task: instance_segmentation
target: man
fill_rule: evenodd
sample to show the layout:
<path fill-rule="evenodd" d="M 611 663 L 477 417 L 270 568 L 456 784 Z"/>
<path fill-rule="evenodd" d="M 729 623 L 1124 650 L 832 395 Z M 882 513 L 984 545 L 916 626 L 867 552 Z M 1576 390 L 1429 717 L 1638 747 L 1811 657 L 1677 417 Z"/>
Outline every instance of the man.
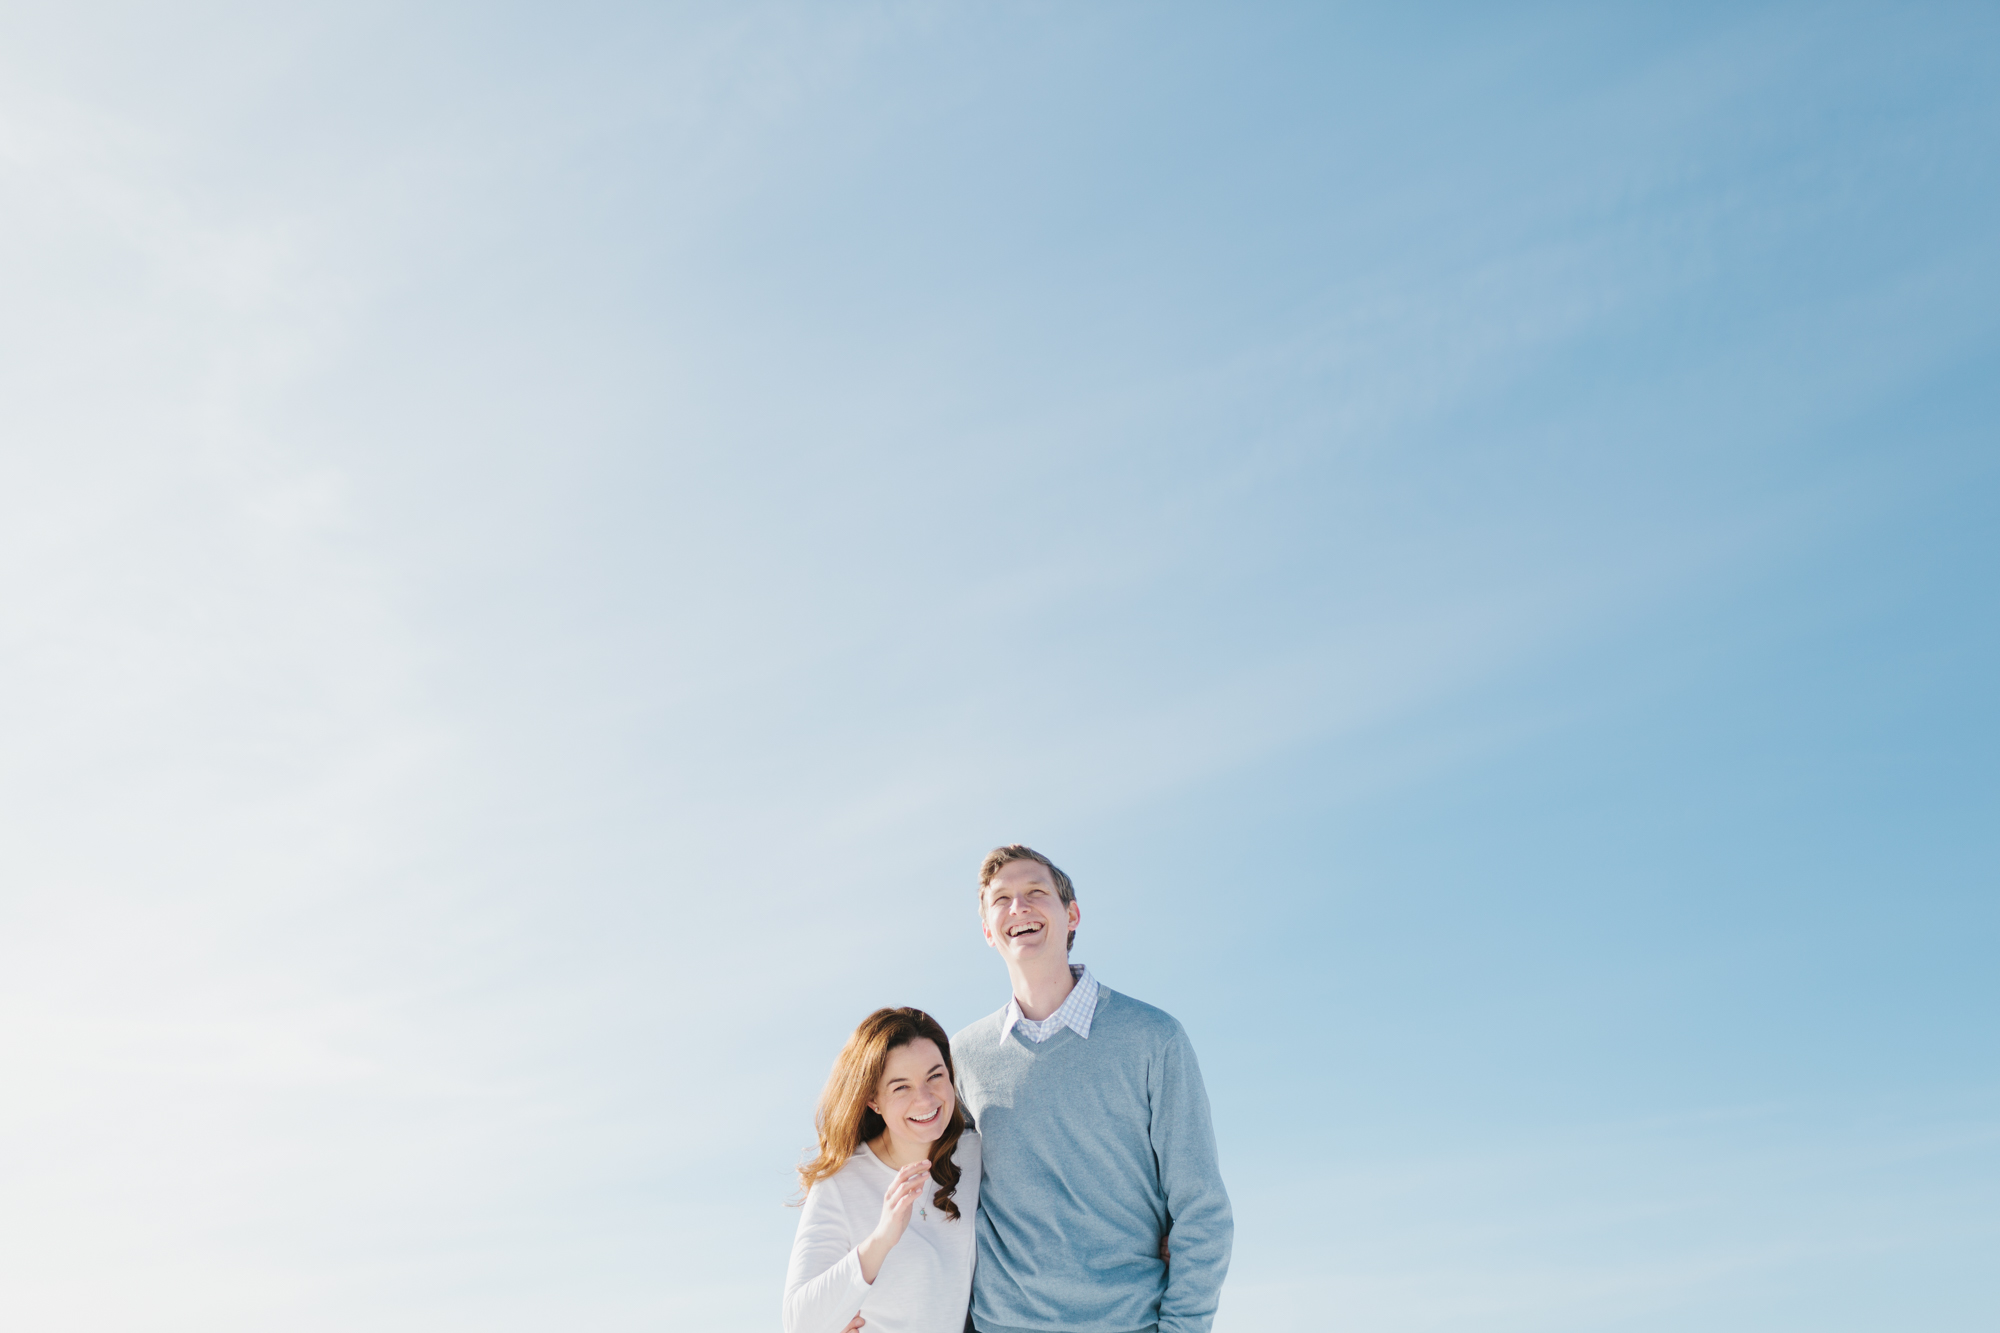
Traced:
<path fill-rule="evenodd" d="M 1081 916 L 1071 881 L 1046 856 L 1013 844 L 989 853 L 979 871 L 983 936 L 1005 961 L 1014 990 L 1006 1008 L 965 1028 L 951 1040 L 961 1096 L 982 1137 L 983 1160 L 971 1324 L 980 1333 L 1208 1333 L 1233 1244 L 1233 1215 L 1220 1177 L 1207 1097 L 1188 1037 L 1171 1015 L 1106 988 L 1068 957 Z"/>

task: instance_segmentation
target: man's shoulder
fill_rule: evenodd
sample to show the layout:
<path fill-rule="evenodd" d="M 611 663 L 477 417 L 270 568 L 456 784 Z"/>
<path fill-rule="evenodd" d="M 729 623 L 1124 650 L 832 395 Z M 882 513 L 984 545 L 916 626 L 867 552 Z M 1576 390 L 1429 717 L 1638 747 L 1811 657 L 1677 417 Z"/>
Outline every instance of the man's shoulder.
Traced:
<path fill-rule="evenodd" d="M 954 1057 L 963 1049 L 989 1048 L 998 1044 L 1007 1007 L 1003 1005 L 1000 1009 L 965 1026 L 950 1037 Z"/>
<path fill-rule="evenodd" d="M 1105 1023 L 1115 1030 L 1126 1031 L 1142 1039 L 1161 1043 L 1185 1040 L 1185 1033 L 1179 1021 L 1166 1011 L 1108 987 L 1102 987 L 1094 1024 Z"/>

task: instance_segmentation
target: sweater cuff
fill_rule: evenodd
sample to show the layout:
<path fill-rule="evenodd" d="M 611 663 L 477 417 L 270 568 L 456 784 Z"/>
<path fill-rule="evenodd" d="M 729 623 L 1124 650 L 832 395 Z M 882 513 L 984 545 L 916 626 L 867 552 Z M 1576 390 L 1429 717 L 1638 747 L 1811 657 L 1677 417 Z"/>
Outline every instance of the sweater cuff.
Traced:
<path fill-rule="evenodd" d="M 796 1333 L 842 1333 L 862 1306 L 873 1288 L 863 1278 L 857 1246 L 811 1282 L 810 1289 L 793 1294 L 798 1304 L 788 1308 L 787 1328 Z"/>
<path fill-rule="evenodd" d="M 842 1328 L 850 1321 L 873 1289 L 863 1276 L 858 1245 L 848 1251 L 829 1273 L 831 1288 L 842 1293 L 841 1306 L 849 1311 L 842 1321 Z"/>

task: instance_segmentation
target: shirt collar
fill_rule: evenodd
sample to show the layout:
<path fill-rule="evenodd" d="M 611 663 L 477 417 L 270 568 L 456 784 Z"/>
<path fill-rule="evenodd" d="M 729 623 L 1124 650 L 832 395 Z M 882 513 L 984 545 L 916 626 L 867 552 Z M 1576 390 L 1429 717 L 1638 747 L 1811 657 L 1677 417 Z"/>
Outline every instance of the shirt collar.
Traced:
<path fill-rule="evenodd" d="M 1069 1027 L 1081 1038 L 1088 1040 L 1099 991 L 1099 984 L 1084 965 L 1072 964 L 1070 970 L 1075 983 L 1072 990 L 1055 1012 L 1040 1022 L 1026 1018 L 1020 1008 L 1018 999 L 1011 995 L 1002 1017 L 1000 1037 L 1003 1041 L 1018 1023 L 1027 1031 L 1039 1033 L 1039 1039 L 1044 1039 L 1060 1027 Z"/>

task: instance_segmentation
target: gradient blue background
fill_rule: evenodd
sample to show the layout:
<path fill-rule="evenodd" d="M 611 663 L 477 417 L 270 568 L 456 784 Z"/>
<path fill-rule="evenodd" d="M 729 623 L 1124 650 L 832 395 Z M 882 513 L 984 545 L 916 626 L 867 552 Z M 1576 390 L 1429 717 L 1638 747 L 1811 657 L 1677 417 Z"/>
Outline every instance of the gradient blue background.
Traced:
<path fill-rule="evenodd" d="M 920 1003 L 953 1029 L 1005 1002 L 1004 972 L 976 935 L 972 874 L 989 845 L 1025 839 L 1074 874 L 1085 914 L 1076 952 L 1107 983 L 1175 1012 L 1202 1054 L 1239 1230 L 1217 1330 L 1990 1330 L 2000 1322 L 2000 971 L 1995 971 L 2000 542 L 2000 20 L 1990 6 L 90 5 L 0 10 L 0 1022 L 9 1052 L 0 1128 L 0 1323 L 39 1330 L 773 1330 L 812 1098 L 845 1032 L 874 1005 Z"/>

